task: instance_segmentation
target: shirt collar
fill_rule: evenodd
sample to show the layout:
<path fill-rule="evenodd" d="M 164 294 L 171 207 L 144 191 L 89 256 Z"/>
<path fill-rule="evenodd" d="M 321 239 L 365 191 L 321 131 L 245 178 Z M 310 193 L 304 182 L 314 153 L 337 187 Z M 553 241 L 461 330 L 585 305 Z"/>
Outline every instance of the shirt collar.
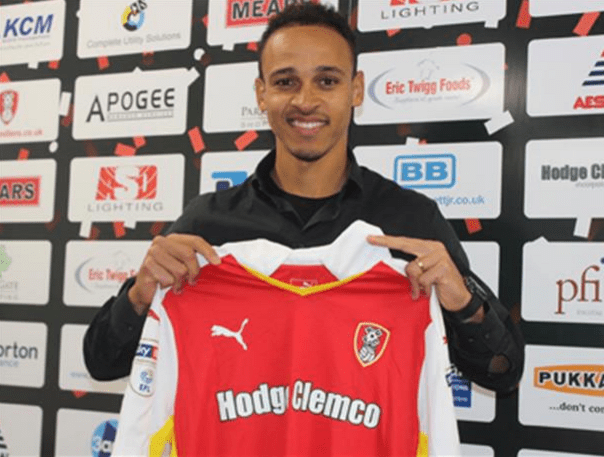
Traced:
<path fill-rule="evenodd" d="M 251 178 L 252 185 L 257 189 L 268 195 L 273 196 L 277 187 L 270 175 L 275 163 L 276 155 L 276 150 L 273 149 L 261 160 L 256 169 L 254 174 Z M 348 177 L 346 182 L 341 191 L 341 193 L 355 188 L 363 192 L 362 174 L 361 170 L 351 149 L 347 149 L 347 155 L 349 166 Z"/>

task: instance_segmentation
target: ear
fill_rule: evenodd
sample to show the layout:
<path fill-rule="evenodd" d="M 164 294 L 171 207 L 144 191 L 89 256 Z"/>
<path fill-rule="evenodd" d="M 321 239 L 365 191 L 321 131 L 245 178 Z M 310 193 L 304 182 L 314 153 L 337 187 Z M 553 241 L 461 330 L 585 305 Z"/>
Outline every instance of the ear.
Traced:
<path fill-rule="evenodd" d="M 259 77 L 255 79 L 255 90 L 258 107 L 259 107 L 261 111 L 266 111 L 265 96 L 266 85 L 262 78 Z"/>
<path fill-rule="evenodd" d="M 355 108 L 361 105 L 364 99 L 364 75 L 362 71 L 358 71 L 353 78 L 352 83 L 352 95 L 353 93 L 352 103 Z"/>

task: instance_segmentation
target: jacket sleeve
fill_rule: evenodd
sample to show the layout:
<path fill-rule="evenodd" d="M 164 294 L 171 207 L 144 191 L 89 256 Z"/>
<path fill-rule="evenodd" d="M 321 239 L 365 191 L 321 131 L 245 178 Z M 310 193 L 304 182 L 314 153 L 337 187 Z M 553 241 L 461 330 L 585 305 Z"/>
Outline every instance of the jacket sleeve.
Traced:
<path fill-rule="evenodd" d="M 124 377 L 130 374 L 131 367 L 145 320 L 145 316 L 138 316 L 134 311 L 127 295 L 127 291 L 134 282 L 134 278 L 130 278 L 122 286 L 117 296 L 111 297 L 102 307 L 95 316 L 85 333 L 83 347 L 85 364 L 92 377 L 97 380 L 112 380 Z"/>
<path fill-rule="evenodd" d="M 127 294 L 129 289 L 133 284 L 135 278 L 129 278 L 122 286 L 117 295 L 110 298 L 97 313 L 90 324 L 85 334 L 83 347 L 85 364 L 92 377 L 97 380 L 112 380 L 121 378 L 130 374 L 132 364 L 144 324 L 145 316 L 138 316 L 134 311 Z M 194 209 L 193 204 L 196 200 L 194 199 L 175 223 L 168 228 L 165 235 L 173 232 L 186 233 L 194 233 L 192 228 Z"/>
<path fill-rule="evenodd" d="M 436 231 L 435 237 L 444 243 L 461 274 L 465 277 L 471 276 L 486 293 L 486 299 L 484 303 L 485 317 L 481 324 L 463 323 L 455 314 L 443 310 L 451 360 L 466 378 L 486 388 L 503 393 L 509 392 L 516 388 L 521 377 L 524 363 L 524 341 L 518 325 L 512 321 L 509 311 L 499 300 L 486 284 L 471 271 L 468 259 L 452 227 L 444 218 L 435 204 L 433 219 L 433 226 Z"/>

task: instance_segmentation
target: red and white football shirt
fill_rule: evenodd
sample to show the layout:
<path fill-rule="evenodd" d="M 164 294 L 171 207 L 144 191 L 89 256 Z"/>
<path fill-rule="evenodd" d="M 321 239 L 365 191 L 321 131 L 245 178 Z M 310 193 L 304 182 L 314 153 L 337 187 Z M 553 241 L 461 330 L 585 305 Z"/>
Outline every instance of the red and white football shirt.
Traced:
<path fill-rule="evenodd" d="M 446 381 L 449 364 L 440 308 L 434 299 L 411 300 L 410 284 L 404 273 L 405 261 L 393 259 L 387 249 L 368 245 L 366 235 L 382 233 L 378 228 L 357 220 L 330 246 L 295 250 L 264 240 L 230 243 L 216 249 L 223 261 L 216 267 L 199 258 L 204 265 L 194 286 L 187 287 L 179 296 L 165 290 L 157 293 L 146 321 L 122 407 L 117 437 L 112 455 L 164 455 L 197 456 L 212 455 L 373 456 L 459 455 L 459 443 L 451 393 Z"/>

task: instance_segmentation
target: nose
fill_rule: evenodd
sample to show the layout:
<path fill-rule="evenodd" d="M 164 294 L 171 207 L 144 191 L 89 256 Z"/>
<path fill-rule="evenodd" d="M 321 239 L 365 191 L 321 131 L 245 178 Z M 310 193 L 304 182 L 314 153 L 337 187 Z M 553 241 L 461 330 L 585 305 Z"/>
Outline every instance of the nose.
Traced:
<path fill-rule="evenodd" d="M 296 91 L 291 100 L 291 104 L 298 109 L 303 112 L 310 112 L 314 110 L 317 106 L 319 102 L 315 88 L 309 83 L 300 85 L 298 92 Z"/>

